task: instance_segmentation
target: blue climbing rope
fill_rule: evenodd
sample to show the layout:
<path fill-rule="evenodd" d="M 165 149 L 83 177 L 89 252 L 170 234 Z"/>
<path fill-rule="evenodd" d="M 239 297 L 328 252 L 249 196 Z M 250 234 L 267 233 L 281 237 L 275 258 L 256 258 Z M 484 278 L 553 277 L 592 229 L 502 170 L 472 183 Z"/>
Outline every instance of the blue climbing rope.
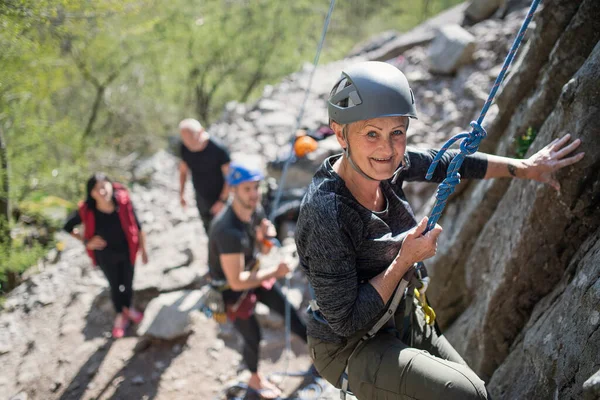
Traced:
<path fill-rule="evenodd" d="M 445 143 L 437 154 L 430 166 L 425 179 L 430 180 L 441 158 L 447 149 L 451 147 L 458 140 L 463 139 L 460 145 L 460 153 L 455 156 L 448 167 L 447 176 L 439 186 L 436 195 L 436 201 L 431 213 L 425 233 L 430 231 L 438 221 L 446 205 L 449 196 L 454 192 L 455 188 L 460 182 L 460 177 L 459 170 L 466 156 L 473 154 L 477 151 L 482 140 L 486 137 L 487 133 L 482 126 L 483 121 L 509 68 L 520 45 L 531 20 L 541 0 L 533 0 L 528 13 L 505 60 L 502 68 L 482 109 L 478 119 L 469 123 L 472 129 L 471 132 L 463 132 L 453 137 Z"/>
<path fill-rule="evenodd" d="M 275 214 L 279 205 L 285 184 L 286 179 L 289 166 L 295 158 L 294 151 L 294 145 L 296 138 L 295 133 L 300 127 L 304 115 L 314 76 L 316 70 L 319 62 L 320 56 L 325 40 L 328 29 L 335 4 L 335 0 L 331 0 L 328 12 L 326 16 L 322 32 L 313 63 L 313 67 L 310 74 L 303 101 L 298 115 L 296 120 L 296 124 L 291 136 L 290 145 L 290 150 L 289 155 L 284 164 L 278 188 L 270 213 L 269 220 L 273 221 L 276 214 Z"/>

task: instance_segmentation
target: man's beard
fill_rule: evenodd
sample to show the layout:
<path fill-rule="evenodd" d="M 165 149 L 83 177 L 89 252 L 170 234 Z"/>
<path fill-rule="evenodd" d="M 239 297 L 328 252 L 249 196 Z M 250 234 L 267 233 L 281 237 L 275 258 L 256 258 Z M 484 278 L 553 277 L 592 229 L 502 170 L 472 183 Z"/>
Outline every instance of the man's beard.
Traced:
<path fill-rule="evenodd" d="M 258 202 L 256 201 L 254 201 L 254 205 L 249 204 L 251 203 L 246 202 L 241 199 L 238 198 L 238 201 L 241 206 L 245 209 L 250 210 L 254 210 L 256 207 Z"/>

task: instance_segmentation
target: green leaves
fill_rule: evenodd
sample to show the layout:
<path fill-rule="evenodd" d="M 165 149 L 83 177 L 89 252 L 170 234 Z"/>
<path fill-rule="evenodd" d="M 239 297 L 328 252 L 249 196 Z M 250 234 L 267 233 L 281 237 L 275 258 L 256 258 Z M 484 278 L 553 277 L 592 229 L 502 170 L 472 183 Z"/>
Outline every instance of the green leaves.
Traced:
<path fill-rule="evenodd" d="M 530 127 L 529 127 L 525 134 L 521 135 L 516 138 L 515 148 L 516 157 L 521 159 L 524 158 L 531 144 L 537 135 L 537 131 Z"/>
<path fill-rule="evenodd" d="M 135 152 L 145 154 L 164 146 L 166 137 L 174 132 L 178 121 L 187 116 L 197 117 L 205 124 L 215 121 L 228 101 L 250 101 L 258 97 L 266 83 L 274 83 L 312 61 L 329 3 L 325 0 L 296 0 L 292 2 L 277 0 L 168 0 L 7 0 L 0 3 L 0 127 L 5 135 L 11 167 L 11 199 L 18 201 L 41 187 L 50 194 L 65 196 L 79 196 L 71 181 L 87 175 L 94 169 L 110 168 L 113 157 L 105 157 L 109 152 L 125 155 Z M 344 56 L 353 45 L 385 29 L 408 30 L 428 13 L 455 4 L 457 0 L 425 0 L 414 2 L 401 2 L 386 0 L 338 1 L 322 57 L 322 63 Z M 51 175 L 53 170 L 61 170 L 60 179 Z"/>

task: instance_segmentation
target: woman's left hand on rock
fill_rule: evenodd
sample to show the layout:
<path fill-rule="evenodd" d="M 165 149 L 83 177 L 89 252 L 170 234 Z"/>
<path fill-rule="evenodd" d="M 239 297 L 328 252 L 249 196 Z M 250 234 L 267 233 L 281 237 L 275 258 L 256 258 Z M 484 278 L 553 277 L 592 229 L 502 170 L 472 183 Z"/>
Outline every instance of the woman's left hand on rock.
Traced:
<path fill-rule="evenodd" d="M 581 139 L 576 139 L 567 145 L 571 137 L 571 134 L 565 134 L 562 138 L 554 140 L 536 153 L 523 162 L 526 164 L 525 172 L 525 178 L 548 184 L 558 191 L 560 190 L 560 184 L 555 176 L 555 172 L 562 168 L 576 163 L 583 158 L 585 152 L 581 152 L 575 155 L 568 156 L 581 145 Z"/>

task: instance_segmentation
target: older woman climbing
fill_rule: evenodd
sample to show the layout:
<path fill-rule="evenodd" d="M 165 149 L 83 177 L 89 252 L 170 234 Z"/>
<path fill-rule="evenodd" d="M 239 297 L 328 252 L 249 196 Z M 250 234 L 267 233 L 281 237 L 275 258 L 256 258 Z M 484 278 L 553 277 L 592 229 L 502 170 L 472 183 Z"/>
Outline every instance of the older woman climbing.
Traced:
<path fill-rule="evenodd" d="M 301 265 L 314 289 L 315 301 L 311 305 L 313 317 L 308 324 L 308 343 L 316 368 L 324 378 L 338 387 L 352 391 L 358 399 L 488 399 L 484 383 L 467 365 L 439 330 L 426 324 L 422 305 L 413 298 L 413 286 L 401 293 L 402 299 L 392 318 L 371 337 L 367 334 L 386 312 L 391 312 L 389 305 L 403 276 L 414 264 L 435 256 L 437 243 L 443 227 L 436 225 L 425 234 L 428 218 L 417 221 L 402 189 L 405 182 L 424 181 L 437 150 L 406 147 L 410 118 L 417 118 L 415 99 L 406 77 L 397 68 L 381 62 L 362 62 L 345 69 L 331 92 L 328 104 L 330 123 L 343 150 L 342 154 L 326 159 L 314 177 L 301 207 L 296 238 Z M 554 174 L 557 170 L 580 161 L 584 154 L 570 155 L 581 143 L 565 134 L 529 158 L 522 160 L 478 153 L 466 157 L 459 172 L 465 179 L 484 179 L 511 177 L 535 180 L 560 189 Z M 431 181 L 442 182 L 449 164 L 457 152 L 449 150 L 442 157 Z"/>

